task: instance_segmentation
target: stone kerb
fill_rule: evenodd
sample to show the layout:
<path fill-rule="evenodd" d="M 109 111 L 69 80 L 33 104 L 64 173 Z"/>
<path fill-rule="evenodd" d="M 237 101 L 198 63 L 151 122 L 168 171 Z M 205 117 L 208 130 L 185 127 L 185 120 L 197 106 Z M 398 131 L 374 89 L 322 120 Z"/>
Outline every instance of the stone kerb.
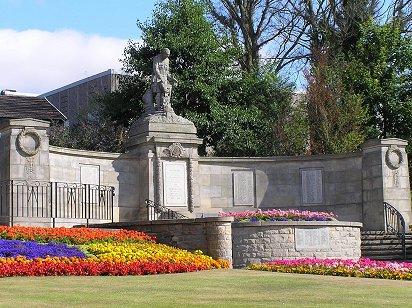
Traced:
<path fill-rule="evenodd" d="M 357 259 L 361 257 L 360 243 L 361 245 L 360 234 L 361 223 L 333 221 L 327 222 L 286 221 L 284 222 L 241 222 L 232 224 L 233 250 L 233 267 L 237 268 L 246 266 L 253 263 L 259 264 L 279 259 L 315 258 L 332 258 Z"/>

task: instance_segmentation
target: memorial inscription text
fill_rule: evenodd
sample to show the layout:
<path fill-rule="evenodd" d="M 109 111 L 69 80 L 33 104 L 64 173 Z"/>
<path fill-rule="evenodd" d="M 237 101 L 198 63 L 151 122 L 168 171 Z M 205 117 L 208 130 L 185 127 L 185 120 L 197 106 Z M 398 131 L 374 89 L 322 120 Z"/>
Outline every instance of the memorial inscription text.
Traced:
<path fill-rule="evenodd" d="M 164 195 L 164 205 L 167 207 L 179 206 L 183 207 L 187 207 L 187 169 L 186 162 L 169 162 L 165 161 L 163 164 L 163 173 Z"/>

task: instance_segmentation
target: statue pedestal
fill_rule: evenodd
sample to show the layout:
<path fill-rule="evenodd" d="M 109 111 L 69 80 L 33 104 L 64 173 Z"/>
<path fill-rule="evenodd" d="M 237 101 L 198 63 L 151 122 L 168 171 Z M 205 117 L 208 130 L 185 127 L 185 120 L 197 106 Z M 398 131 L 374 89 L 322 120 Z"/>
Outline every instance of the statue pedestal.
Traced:
<path fill-rule="evenodd" d="M 132 124 L 126 146 L 128 152 L 140 158 L 140 192 L 139 205 L 143 208 L 145 199 L 149 199 L 169 208 L 187 215 L 193 212 L 198 205 L 199 196 L 197 187 L 198 163 L 198 155 L 197 146 L 203 142 L 196 136 L 197 130 L 193 123 L 186 119 L 173 113 L 157 113 L 150 115 L 143 115 Z M 145 212 L 142 208 L 141 213 Z"/>
<path fill-rule="evenodd" d="M 197 138 L 196 134 L 197 132 L 196 128 L 192 122 L 184 118 L 173 113 L 157 113 L 149 115 L 145 115 L 137 119 L 132 125 L 129 134 L 129 138 L 126 144 L 126 147 L 129 152 L 135 152 L 139 153 L 146 145 L 153 144 L 165 143 L 169 144 L 175 142 L 187 145 L 195 145 L 196 154 L 197 156 L 197 146 L 203 143 L 201 139 Z"/>

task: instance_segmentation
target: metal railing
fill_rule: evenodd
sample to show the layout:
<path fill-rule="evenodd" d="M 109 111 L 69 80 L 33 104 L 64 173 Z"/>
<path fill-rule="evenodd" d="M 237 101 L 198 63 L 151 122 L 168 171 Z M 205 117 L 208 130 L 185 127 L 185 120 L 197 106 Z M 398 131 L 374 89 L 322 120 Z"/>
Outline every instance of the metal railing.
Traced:
<path fill-rule="evenodd" d="M 405 235 L 406 231 L 406 224 L 404 219 L 402 215 L 398 210 L 388 203 L 384 202 L 385 225 L 385 232 L 388 233 L 394 234 L 400 239 L 402 246 L 403 261 L 407 259 L 406 251 Z"/>
<path fill-rule="evenodd" d="M 0 217 L 9 220 L 9 224 L 13 225 L 15 218 L 52 218 L 53 228 L 57 219 L 67 220 L 74 219 L 85 219 L 87 226 L 90 219 L 113 221 L 113 205 L 114 187 L 108 186 L 89 184 L 33 181 L 17 180 L 11 180 L 7 181 L 0 181 Z"/>
<path fill-rule="evenodd" d="M 145 201 L 147 209 L 147 214 L 148 220 L 156 220 L 177 219 L 188 219 L 188 217 L 184 215 L 172 210 L 154 202 L 154 201 L 147 199 Z"/>

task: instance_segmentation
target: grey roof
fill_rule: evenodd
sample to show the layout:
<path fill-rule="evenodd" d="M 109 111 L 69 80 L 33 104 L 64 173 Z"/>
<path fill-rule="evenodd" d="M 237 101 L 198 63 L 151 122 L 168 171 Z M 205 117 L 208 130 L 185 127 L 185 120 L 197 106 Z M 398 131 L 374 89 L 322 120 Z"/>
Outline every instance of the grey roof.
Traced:
<path fill-rule="evenodd" d="M 66 120 L 66 117 L 44 97 L 32 97 L 12 95 L 0 95 L 0 118 L 16 119 L 27 118 L 31 118 L 43 120 L 62 121 Z"/>

